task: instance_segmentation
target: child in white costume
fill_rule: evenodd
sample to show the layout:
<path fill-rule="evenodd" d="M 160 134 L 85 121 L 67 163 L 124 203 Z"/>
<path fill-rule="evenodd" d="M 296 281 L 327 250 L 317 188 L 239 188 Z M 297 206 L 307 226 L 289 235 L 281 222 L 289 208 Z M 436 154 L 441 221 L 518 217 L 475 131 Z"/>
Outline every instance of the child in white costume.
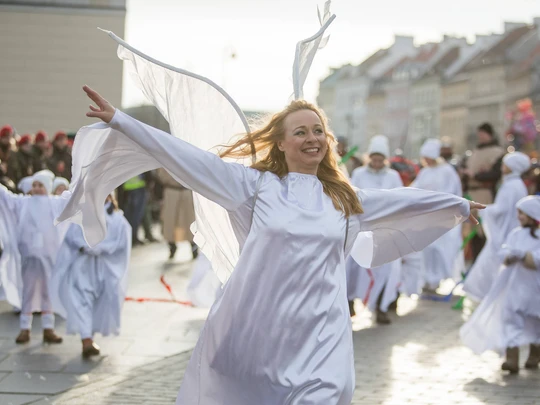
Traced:
<path fill-rule="evenodd" d="M 63 192 L 69 189 L 69 181 L 66 179 L 62 177 L 56 177 L 53 182 L 53 189 L 52 194 L 57 195 L 62 195 Z"/>
<path fill-rule="evenodd" d="M 56 272 L 51 283 L 53 292 L 53 305 L 57 313 L 66 319 L 67 334 L 80 334 L 83 346 L 82 351 L 83 358 L 100 354 L 99 347 L 93 342 L 93 335 L 98 332 L 104 336 L 111 334 L 118 335 L 120 328 L 121 309 L 126 296 L 128 267 L 131 248 L 131 227 L 121 212 L 117 208 L 116 203 L 110 195 L 105 203 L 107 230 L 106 238 L 93 248 L 88 247 L 79 225 L 72 225 L 67 232 L 58 256 Z"/>
<path fill-rule="evenodd" d="M 423 262 L 425 285 L 424 290 L 428 292 L 434 292 L 438 287 L 442 280 L 450 278 L 454 276 L 456 262 L 463 253 L 459 250 L 462 242 L 461 231 L 461 226 L 458 226 L 453 229 L 424 249 L 423 253 Z M 421 148 L 420 154 L 427 164 L 419 173 L 417 177 L 410 187 L 453 194 L 462 197 L 462 190 L 460 178 L 453 167 L 440 158 L 440 154 L 441 142 L 436 139 L 428 139 Z"/>
<path fill-rule="evenodd" d="M 520 224 L 515 213 L 515 206 L 518 201 L 528 195 L 527 188 L 521 178 L 522 174 L 530 168 L 530 160 L 528 156 L 520 152 L 514 152 L 504 156 L 502 168 L 503 177 L 502 184 L 497 193 L 494 203 L 489 205 L 481 214 L 482 224 L 487 241 L 470 271 L 464 283 L 464 290 L 469 298 L 479 302 L 487 295 L 497 275 L 502 262 L 498 255 L 498 251 L 509 233 Z"/>
<path fill-rule="evenodd" d="M 4 188 L 0 188 L 0 201 L 17 221 L 18 248 L 21 256 L 22 266 L 21 270 L 23 283 L 20 322 L 21 331 L 16 340 L 17 343 L 27 343 L 30 339 L 30 333 L 33 312 L 42 312 L 43 341 L 49 343 L 61 343 L 63 339 L 54 333 L 54 314 L 50 299 L 49 282 L 53 272 L 57 254 L 65 233 L 65 225 L 56 227 L 53 221 L 66 205 L 68 199 L 51 196 L 53 182 L 50 176 L 43 171 L 37 173 L 33 176 L 31 196 L 22 196 L 10 193 Z"/>
<path fill-rule="evenodd" d="M 347 274 L 347 286 L 349 302 L 359 297 L 372 313 L 376 313 L 376 321 L 380 324 L 389 324 L 390 320 L 387 314 L 389 305 L 397 299 L 401 274 L 401 259 L 394 261 L 373 269 L 367 269 L 360 266 L 349 256 L 346 264 Z M 382 135 L 377 135 L 372 138 L 369 145 L 368 152 L 370 159 L 369 163 L 365 166 L 355 169 L 352 175 L 351 181 L 354 186 L 360 189 L 391 189 L 404 186 L 398 173 L 385 164 L 390 153 L 388 139 Z M 350 304 L 350 313 L 354 316 L 354 307 Z"/>
<path fill-rule="evenodd" d="M 540 218 L 540 196 L 529 196 L 520 200 L 516 205 L 521 226 L 513 230 L 508 236 L 504 245 L 499 251 L 499 255 L 504 262 L 504 267 L 495 280 L 491 289 L 467 323 L 461 328 L 460 335 L 463 343 L 479 354 L 490 349 L 502 354 L 506 351 L 506 359 L 501 368 L 516 374 L 519 370 L 519 346 L 530 345 L 529 357 L 525 364 L 525 368 L 538 368 L 540 361 L 540 243 L 538 225 Z"/>

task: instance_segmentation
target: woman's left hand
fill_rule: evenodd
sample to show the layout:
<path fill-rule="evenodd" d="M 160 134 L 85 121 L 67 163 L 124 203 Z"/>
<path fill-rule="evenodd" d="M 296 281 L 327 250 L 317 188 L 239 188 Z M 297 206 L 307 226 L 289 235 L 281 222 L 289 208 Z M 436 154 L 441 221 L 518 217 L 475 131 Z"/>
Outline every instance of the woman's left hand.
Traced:
<path fill-rule="evenodd" d="M 470 207 L 470 211 L 473 212 L 473 210 L 478 210 L 485 209 L 486 207 L 486 205 L 478 203 L 473 201 L 469 201 Z M 480 223 L 479 222 L 475 216 L 471 213 L 469 217 L 469 219 L 473 224 L 477 225 Z"/>

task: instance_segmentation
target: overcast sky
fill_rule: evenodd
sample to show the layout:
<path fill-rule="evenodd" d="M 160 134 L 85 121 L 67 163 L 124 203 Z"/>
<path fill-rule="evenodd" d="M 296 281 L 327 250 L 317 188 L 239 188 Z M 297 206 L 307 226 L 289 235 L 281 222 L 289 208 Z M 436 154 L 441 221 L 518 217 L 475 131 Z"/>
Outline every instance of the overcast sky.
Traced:
<path fill-rule="evenodd" d="M 125 38 L 133 46 L 161 61 L 205 75 L 222 85 L 244 109 L 275 111 L 283 106 L 292 92 L 291 70 L 296 42 L 314 34 L 318 28 L 316 5 L 323 5 L 323 1 L 307 0 L 152 0 L 128 0 Z M 531 22 L 534 16 L 540 17 L 540 0 L 455 0 L 446 2 L 431 0 L 333 0 L 331 10 L 337 17 L 329 29 L 331 37 L 327 47 L 318 53 L 305 86 L 305 98 L 314 101 L 317 94 L 319 80 L 325 77 L 330 68 L 349 63 L 357 64 L 378 49 L 392 44 L 394 34 L 413 35 L 417 44 L 440 40 L 443 34 L 465 36 L 472 43 L 475 34 L 500 33 L 503 29 L 503 21 Z M 145 103 L 144 97 L 134 86 L 130 78 L 124 77 L 124 107 Z M 229 58 L 233 51 L 237 58 Z"/>

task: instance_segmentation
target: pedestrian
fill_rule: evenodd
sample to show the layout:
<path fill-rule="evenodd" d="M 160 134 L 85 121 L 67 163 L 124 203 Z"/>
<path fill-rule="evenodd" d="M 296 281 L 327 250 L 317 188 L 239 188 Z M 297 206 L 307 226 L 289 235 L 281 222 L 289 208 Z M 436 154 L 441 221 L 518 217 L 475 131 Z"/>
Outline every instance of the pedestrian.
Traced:
<path fill-rule="evenodd" d="M 161 168 L 157 174 L 159 180 L 164 189 L 163 196 L 163 205 L 161 213 L 162 227 L 163 235 L 169 246 L 169 259 L 174 258 L 177 250 L 177 242 L 187 241 L 191 244 L 192 256 L 196 260 L 198 253 L 198 248 L 193 239 L 193 235 L 190 230 L 190 226 L 195 222 L 195 213 L 194 211 L 192 191 L 183 186 L 174 179 L 165 169 Z"/>
<path fill-rule="evenodd" d="M 132 229 L 132 246 L 138 246 L 144 243 L 138 238 L 138 230 L 142 223 L 145 212 L 148 199 L 148 193 L 146 187 L 145 175 L 141 174 L 131 178 L 122 185 L 123 205 L 125 216 Z"/>
<path fill-rule="evenodd" d="M 54 333 L 54 315 L 49 293 L 49 280 L 53 273 L 57 253 L 63 237 L 65 226 L 55 227 L 54 220 L 64 207 L 68 200 L 51 196 L 53 181 L 47 173 L 39 172 L 33 175 L 31 196 L 24 196 L 13 194 L 0 186 L 0 203 L 4 205 L 16 221 L 18 248 L 21 256 L 22 290 L 22 305 L 20 319 L 20 333 L 16 340 L 17 344 L 29 343 L 33 312 L 42 312 L 41 318 L 43 333 L 43 341 L 47 343 L 61 343 L 63 339 Z"/>
<path fill-rule="evenodd" d="M 55 177 L 54 181 L 53 182 L 52 194 L 57 196 L 61 196 L 63 192 L 69 189 L 69 181 L 66 179 L 62 177 Z"/>
<path fill-rule="evenodd" d="M 31 176 L 21 179 L 17 185 L 17 188 L 19 192 L 25 195 L 31 195 L 32 188 L 33 178 L 34 177 Z"/>
<path fill-rule="evenodd" d="M 454 276 L 456 263 L 459 259 L 458 255 L 462 255 L 460 248 L 462 242 L 461 227 L 458 226 L 430 245 L 423 250 L 424 283 L 424 293 L 434 294 L 442 281 Z M 455 169 L 440 157 L 441 142 L 436 139 L 427 139 L 421 148 L 420 154 L 425 164 L 411 186 L 422 189 L 447 193 L 461 197 L 462 193 L 461 181 Z"/>
<path fill-rule="evenodd" d="M 17 149 L 16 149 L 14 137 L 15 133 L 12 127 L 8 125 L 4 125 L 0 130 L 0 161 L 7 163 L 10 161 L 10 156 L 15 153 Z"/>
<path fill-rule="evenodd" d="M 107 236 L 102 242 L 90 249 L 85 241 L 80 226 L 72 224 L 67 232 L 58 255 L 57 264 L 52 282 L 53 298 L 53 306 L 58 314 L 66 319 L 67 334 L 79 334 L 82 341 L 82 356 L 86 358 L 100 354 L 100 348 L 94 341 L 94 334 L 99 333 L 103 336 L 118 335 L 120 330 L 121 310 L 126 296 L 128 267 L 131 248 L 131 227 L 118 208 L 113 196 L 109 194 L 104 207 L 107 226 Z"/>
<path fill-rule="evenodd" d="M 33 171 L 36 172 L 47 169 L 47 149 L 49 148 L 48 135 L 43 131 L 38 131 L 34 138 L 34 143 L 32 147 L 33 163 Z"/>
<path fill-rule="evenodd" d="M 503 177 L 502 184 L 498 191 L 493 204 L 488 205 L 481 215 L 482 224 L 487 241 L 474 264 L 468 273 L 464 283 L 464 290 L 469 298 L 479 302 L 487 295 L 497 275 L 502 262 L 497 254 L 509 233 L 519 225 L 518 219 L 515 213 L 515 207 L 517 202 L 528 195 L 527 187 L 520 176 L 530 168 L 530 160 L 528 156 L 520 152 L 515 152 L 504 155 L 502 169 Z"/>
<path fill-rule="evenodd" d="M 388 316 L 388 309 L 391 303 L 397 300 L 401 274 L 401 258 L 374 269 L 363 268 L 356 263 L 353 258 L 349 257 L 346 262 L 347 278 L 347 292 L 350 303 L 351 315 L 354 315 L 354 299 L 359 298 L 376 317 L 376 323 L 381 324 L 390 324 L 391 322 Z M 351 184 L 360 189 L 390 189 L 404 187 L 398 172 L 390 168 L 387 160 L 390 153 L 388 138 L 382 135 L 376 135 L 370 141 L 368 152 L 369 159 L 366 166 L 359 167 L 352 172 Z"/>
<path fill-rule="evenodd" d="M 10 176 L 16 184 L 24 177 L 32 176 L 34 172 L 34 166 L 32 150 L 32 139 L 30 135 L 26 134 L 21 137 L 17 143 L 18 151 L 14 155 L 13 163 L 9 167 Z"/>
<path fill-rule="evenodd" d="M 362 266 L 375 267 L 394 260 L 414 250 L 420 250 L 469 216 L 470 209 L 482 206 L 453 195 L 413 189 L 355 191 L 340 171 L 332 151 L 334 138 L 321 111 L 305 101 L 295 100 L 284 110 L 274 115 L 266 126 L 245 135 L 220 153 L 222 157 L 243 158 L 252 156 L 252 144 L 262 158 L 250 167 L 225 161 L 184 141 L 142 123 L 117 110 L 90 88 L 84 87 L 87 93 L 98 106 L 92 108 L 88 115 L 102 119 L 107 125 L 88 127 L 79 132 L 76 140 L 88 146 L 99 140 L 104 147 L 74 148 L 84 153 L 78 157 L 82 162 L 91 161 L 73 191 L 74 198 L 59 219 L 63 220 L 84 209 L 82 221 L 88 242 L 96 241 L 103 230 L 101 223 L 83 216 L 93 211 L 91 193 L 101 194 L 105 188 L 113 189 L 116 184 L 90 180 L 95 177 L 105 179 L 107 167 L 124 177 L 156 166 L 157 162 L 192 190 L 227 210 L 236 236 L 241 243 L 239 263 L 213 306 L 186 372 L 176 404 L 251 404 L 255 403 L 280 404 L 288 402 L 319 404 L 350 404 L 354 387 L 354 371 L 350 320 L 348 314 L 344 261 L 350 251 Z M 372 247 L 361 239 L 361 247 L 355 243 L 359 233 L 372 231 Z M 115 164 L 131 157 L 130 163 L 139 162 L 140 167 Z M 106 155 L 108 164 L 100 165 Z M 85 208 L 79 204 L 84 195 Z"/>
<path fill-rule="evenodd" d="M 527 369 L 537 369 L 540 362 L 540 243 L 538 225 L 540 221 L 540 196 L 528 196 L 518 201 L 516 205 L 520 226 L 509 233 L 501 249 L 497 252 L 505 264 L 499 273 L 487 295 L 460 331 L 462 342 L 478 354 L 488 350 L 492 350 L 502 355 L 506 354 L 506 360 L 500 368 L 511 373 L 519 373 L 519 347 L 529 344 L 529 356 L 525 364 Z"/>
<path fill-rule="evenodd" d="M 48 160 L 48 167 L 56 176 L 63 177 L 71 181 L 72 160 L 71 151 L 68 144 L 68 138 L 65 132 L 60 131 L 56 133 L 52 143 L 52 154 Z"/>

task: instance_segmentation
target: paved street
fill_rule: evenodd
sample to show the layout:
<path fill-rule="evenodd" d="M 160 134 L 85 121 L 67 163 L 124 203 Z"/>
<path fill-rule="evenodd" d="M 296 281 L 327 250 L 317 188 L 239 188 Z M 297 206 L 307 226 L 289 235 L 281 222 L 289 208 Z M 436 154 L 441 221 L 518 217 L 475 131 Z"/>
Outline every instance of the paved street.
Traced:
<path fill-rule="evenodd" d="M 17 327 L 17 320 L 4 306 L 0 321 L 0 404 L 79 405 L 87 404 L 100 405 L 158 405 L 173 404 L 189 357 L 206 312 L 173 304 L 127 303 L 124 312 L 124 330 L 121 338 L 100 340 L 105 355 L 95 361 L 85 362 L 80 359 L 79 340 L 70 337 L 62 346 L 43 346 L 39 340 L 39 330 L 35 328 L 35 340 L 32 346 L 21 348 L 12 343 Z M 525 405 L 540 404 L 540 371 L 523 371 L 517 376 L 505 376 L 499 371 L 500 359 L 491 353 L 476 357 L 458 341 L 458 330 L 464 315 L 449 308 L 451 304 L 426 301 L 404 300 L 400 304 L 399 315 L 391 326 L 374 326 L 366 311 L 360 313 L 354 323 L 354 333 L 357 387 L 353 404 L 360 405 L 384 404 L 491 405 Z M 181 300 L 185 297 L 185 285 L 188 279 L 190 264 L 181 262 L 189 256 L 186 249 L 178 261 L 163 268 L 161 257 L 167 253 L 165 247 L 154 245 L 135 250 L 129 295 L 167 297 L 167 293 L 159 283 L 159 275 L 163 272 Z M 523 351 L 521 362 L 525 361 L 527 352 Z"/>

